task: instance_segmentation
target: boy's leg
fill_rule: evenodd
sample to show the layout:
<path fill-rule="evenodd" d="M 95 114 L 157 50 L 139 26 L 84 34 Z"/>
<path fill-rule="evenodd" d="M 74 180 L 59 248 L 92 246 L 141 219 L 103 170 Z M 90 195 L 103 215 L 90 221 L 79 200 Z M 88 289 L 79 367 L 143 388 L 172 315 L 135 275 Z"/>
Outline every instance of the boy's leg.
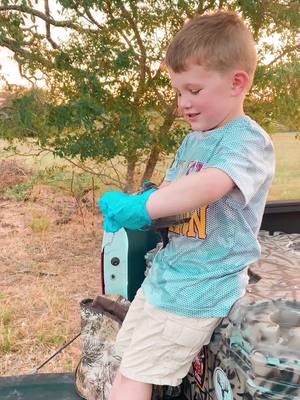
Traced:
<path fill-rule="evenodd" d="M 191 318 L 178 316 L 156 308 L 146 301 L 140 289 L 131 305 L 117 337 L 116 344 L 117 352 L 122 358 L 119 372 L 114 383 L 109 400 L 151 400 L 152 384 L 161 385 L 177 386 L 187 374 L 193 360 L 203 345 L 209 343 L 212 334 L 221 319 L 217 318 Z"/>
<path fill-rule="evenodd" d="M 152 385 L 136 381 L 126 377 L 119 372 L 118 370 L 109 396 L 109 400 L 150 400 L 152 393 Z M 117 345 L 118 352 L 122 355 L 125 349 L 130 345 L 133 333 L 138 322 L 142 316 L 145 300 L 140 289 L 139 290 L 129 309 L 117 338 L 118 346 Z"/>
<path fill-rule="evenodd" d="M 121 374 L 119 370 L 118 371 L 116 375 L 110 392 L 108 400 L 112 400 L 116 398 L 119 386 L 120 386 L 121 382 Z"/>
<path fill-rule="evenodd" d="M 152 385 L 150 384 L 135 381 L 124 376 L 119 372 L 118 372 L 116 377 L 111 391 L 108 400 L 151 400 L 152 390 Z"/>

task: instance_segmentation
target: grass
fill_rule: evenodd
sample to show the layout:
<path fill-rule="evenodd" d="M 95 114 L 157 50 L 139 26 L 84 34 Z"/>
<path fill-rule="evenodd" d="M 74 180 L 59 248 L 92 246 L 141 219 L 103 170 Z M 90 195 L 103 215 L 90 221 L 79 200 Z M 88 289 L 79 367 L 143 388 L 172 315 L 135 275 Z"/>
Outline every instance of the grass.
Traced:
<path fill-rule="evenodd" d="M 276 154 L 276 170 L 275 177 L 269 195 L 268 200 L 287 200 L 296 199 L 300 200 L 300 140 L 295 138 L 295 133 L 278 133 L 272 136 Z"/>
<path fill-rule="evenodd" d="M 47 263 L 36 263 L 34 262 L 30 264 L 30 268 L 33 270 L 37 271 L 42 270 L 46 270 L 48 265 Z"/>
<path fill-rule="evenodd" d="M 0 348 L 3 353 L 11 353 L 13 350 L 12 340 L 11 333 L 11 328 L 8 326 L 4 326 L 3 332 L 2 339 L 0 343 Z"/>
<path fill-rule="evenodd" d="M 2 282 L 0 282 L 0 374 L 28 373 L 33 367 L 41 363 L 68 340 L 78 333 L 80 326 L 79 301 L 85 298 L 93 298 L 99 291 L 99 264 L 101 241 L 101 216 L 85 209 L 88 203 L 83 203 L 86 225 L 83 226 L 81 216 L 76 210 L 75 196 L 81 198 L 88 190 L 92 190 L 92 175 L 75 169 L 49 156 L 40 159 L 32 157 L 28 159 L 29 169 L 33 171 L 25 182 L 14 186 L 6 192 L 13 201 L 4 201 L 2 210 L 7 221 L 1 225 L 7 234 L 2 236 L 3 244 Z M 268 200 L 300 199 L 300 141 L 295 139 L 295 135 L 290 133 L 278 133 L 272 137 L 276 150 L 276 175 Z M 77 341 L 45 367 L 43 372 L 54 372 L 73 371 L 81 356 L 80 342 Z M 157 183 L 170 164 L 172 157 L 167 157 L 158 164 L 153 180 Z M 74 208 L 75 212 L 70 223 L 57 225 L 55 221 Z M 95 177 L 96 200 L 104 191 L 114 188 L 105 185 Z M 43 184 L 52 190 L 43 192 Z M 0 142 L 0 159 L 5 156 L 2 151 Z M 39 272 L 49 272 L 48 276 Z M 20 200 L 17 206 L 14 200 Z M 11 214 L 6 214 L 11 209 Z"/>
<path fill-rule="evenodd" d="M 6 298 L 6 294 L 2 292 L 0 292 L 0 300 L 4 300 Z"/>
<path fill-rule="evenodd" d="M 101 213 L 94 214 L 92 208 L 87 208 L 88 202 L 82 202 L 85 223 L 84 227 L 73 195 L 67 189 L 70 182 L 64 187 L 64 174 L 69 173 L 68 177 L 72 177 L 71 173 L 58 166 L 51 170 L 48 168 L 38 175 L 28 196 L 28 200 L 17 203 L 14 198 L 10 201 L 1 198 L 1 212 L 0 231 L 3 250 L 0 259 L 0 267 L 2 274 L 0 285 L 0 375 L 26 374 L 40 364 L 80 331 L 80 311 L 79 302 L 85 298 L 94 298 L 99 292 L 100 281 L 99 274 L 99 262 L 101 251 Z M 78 339 L 45 366 L 42 372 L 57 372 L 74 371 L 82 353 L 80 339 Z M 70 213 L 71 217 L 68 223 L 58 224 L 56 223 Z M 48 182 L 54 182 L 55 188 L 49 187 Z M 80 189 L 88 179 L 84 177 Z M 32 174 L 28 179 L 34 179 Z"/>
<path fill-rule="evenodd" d="M 49 226 L 50 226 L 50 222 L 48 217 L 43 215 L 38 215 L 40 216 L 33 217 L 29 224 L 29 226 L 32 230 L 33 232 L 38 233 L 42 233 L 48 230 Z"/>
<path fill-rule="evenodd" d="M 16 199 L 18 201 L 24 201 L 28 200 L 29 195 L 31 190 L 33 186 L 31 183 L 31 181 L 25 183 L 14 186 L 11 188 L 7 189 L 5 197 L 9 199 L 12 198 Z"/>
<path fill-rule="evenodd" d="M 11 188 L 7 190 L 7 196 L 19 200 L 27 200 L 34 185 L 39 184 L 44 184 L 48 185 L 57 193 L 72 193 L 73 196 L 80 197 L 89 190 L 92 190 L 92 175 L 87 172 L 77 171 L 74 175 L 73 170 L 68 163 L 62 160 L 55 158 L 50 153 L 39 157 L 27 157 L 26 161 L 29 167 L 36 171 L 29 181 Z M 295 133 L 277 133 L 271 136 L 275 146 L 276 156 L 276 174 L 269 195 L 268 200 L 281 200 L 300 199 L 300 140 L 295 139 Z M 153 180 L 159 180 L 170 164 L 171 156 L 159 162 Z M 111 187 L 105 186 L 98 177 L 94 177 L 94 182 L 97 199 L 105 190 L 111 190 Z M 5 144 L 2 140 L 0 143 L 0 160 L 6 154 L 4 150 Z M 30 154 L 30 150 L 23 143 L 18 150 Z"/>
<path fill-rule="evenodd" d="M 10 310 L 8 309 L 2 309 L 0 313 L 0 320 L 3 325 L 6 326 L 11 322 L 12 318 L 12 314 Z"/>
<path fill-rule="evenodd" d="M 28 166 L 36 170 L 44 170 L 50 167 L 62 167 L 70 164 L 66 161 L 57 157 L 54 157 L 51 152 L 46 152 L 40 153 L 37 157 L 37 150 L 29 143 L 18 143 L 16 150 L 17 150 L 17 154 L 12 150 L 7 150 L 8 142 L 2 139 L 0 141 L 0 159 L 5 158 L 8 156 L 18 160 L 25 161 Z"/>
<path fill-rule="evenodd" d="M 0 312 L 0 333 L 3 332 L 0 336 L 0 352 L 7 353 L 13 352 L 12 326 L 11 328 L 12 317 L 12 313 L 10 309 L 3 307 L 1 307 Z"/>
<path fill-rule="evenodd" d="M 53 346 L 51 345 L 59 346 L 63 345 L 66 341 L 66 337 L 67 338 L 65 335 L 55 334 L 48 333 L 43 331 L 44 332 L 38 333 L 37 334 L 37 339 L 40 344 L 47 346 Z"/>
<path fill-rule="evenodd" d="M 81 198 L 84 194 L 93 189 L 97 192 L 103 186 L 97 177 L 94 178 L 94 189 L 93 187 L 92 174 L 85 172 L 77 172 L 76 174 L 71 171 L 65 166 L 55 166 L 50 168 L 48 167 L 43 170 L 39 170 L 35 173 L 24 183 L 15 185 L 6 190 L 5 195 L 6 199 L 15 199 L 18 201 L 24 201 L 28 200 L 34 187 L 38 185 L 47 185 L 56 193 L 62 193 L 74 196 L 77 198 Z"/>

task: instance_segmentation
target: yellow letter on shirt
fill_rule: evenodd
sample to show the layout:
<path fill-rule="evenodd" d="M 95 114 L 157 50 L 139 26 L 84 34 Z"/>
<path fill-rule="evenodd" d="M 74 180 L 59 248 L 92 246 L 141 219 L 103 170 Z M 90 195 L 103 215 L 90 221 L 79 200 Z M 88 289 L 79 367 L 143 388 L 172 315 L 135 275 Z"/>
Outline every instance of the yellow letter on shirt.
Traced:
<path fill-rule="evenodd" d="M 180 225 L 169 227 L 169 231 L 189 237 L 204 239 L 207 237 L 206 230 L 206 224 L 207 210 L 208 206 L 206 206 L 198 209 L 193 212 L 191 219 L 187 222 Z M 186 213 L 185 217 L 189 217 L 189 213 Z"/>

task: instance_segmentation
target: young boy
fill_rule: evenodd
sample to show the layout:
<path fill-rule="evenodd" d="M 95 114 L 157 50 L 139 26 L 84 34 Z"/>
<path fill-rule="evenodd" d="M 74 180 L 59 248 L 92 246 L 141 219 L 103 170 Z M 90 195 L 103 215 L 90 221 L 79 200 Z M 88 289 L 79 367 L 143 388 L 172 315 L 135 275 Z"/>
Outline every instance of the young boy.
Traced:
<path fill-rule="evenodd" d="M 260 257 L 260 247 L 257 239 L 268 191 L 274 174 L 274 153 L 270 138 L 257 123 L 244 114 L 243 102 L 252 82 L 256 67 L 256 52 L 252 35 L 238 16 L 230 12 L 219 12 L 198 17 L 188 22 L 177 34 L 168 48 L 165 61 L 173 87 L 178 97 L 178 104 L 183 116 L 191 125 L 193 132 L 186 137 L 181 145 L 160 189 L 139 195 L 130 195 L 114 192 L 106 193 L 100 201 L 100 206 L 105 218 L 105 230 L 114 232 L 121 228 L 138 229 L 150 224 L 153 219 L 184 213 L 191 216 L 190 222 L 169 228 L 169 244 L 157 254 L 151 270 L 134 299 L 118 336 L 117 345 L 122 356 L 121 366 L 110 395 L 110 400 L 147 400 L 151 398 L 152 384 L 176 386 L 188 372 L 192 361 L 203 345 L 209 343 L 212 334 L 220 319 L 228 314 L 233 303 L 244 294 L 248 280 L 246 267 Z"/>

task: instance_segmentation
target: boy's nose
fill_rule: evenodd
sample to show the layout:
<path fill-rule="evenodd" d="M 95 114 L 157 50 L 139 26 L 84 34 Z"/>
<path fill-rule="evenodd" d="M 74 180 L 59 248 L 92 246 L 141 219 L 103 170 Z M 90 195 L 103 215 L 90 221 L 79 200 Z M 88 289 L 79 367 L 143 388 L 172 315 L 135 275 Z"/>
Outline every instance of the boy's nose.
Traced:
<path fill-rule="evenodd" d="M 178 98 L 178 106 L 182 109 L 188 109 L 192 107 L 191 100 L 184 96 L 182 96 Z"/>

